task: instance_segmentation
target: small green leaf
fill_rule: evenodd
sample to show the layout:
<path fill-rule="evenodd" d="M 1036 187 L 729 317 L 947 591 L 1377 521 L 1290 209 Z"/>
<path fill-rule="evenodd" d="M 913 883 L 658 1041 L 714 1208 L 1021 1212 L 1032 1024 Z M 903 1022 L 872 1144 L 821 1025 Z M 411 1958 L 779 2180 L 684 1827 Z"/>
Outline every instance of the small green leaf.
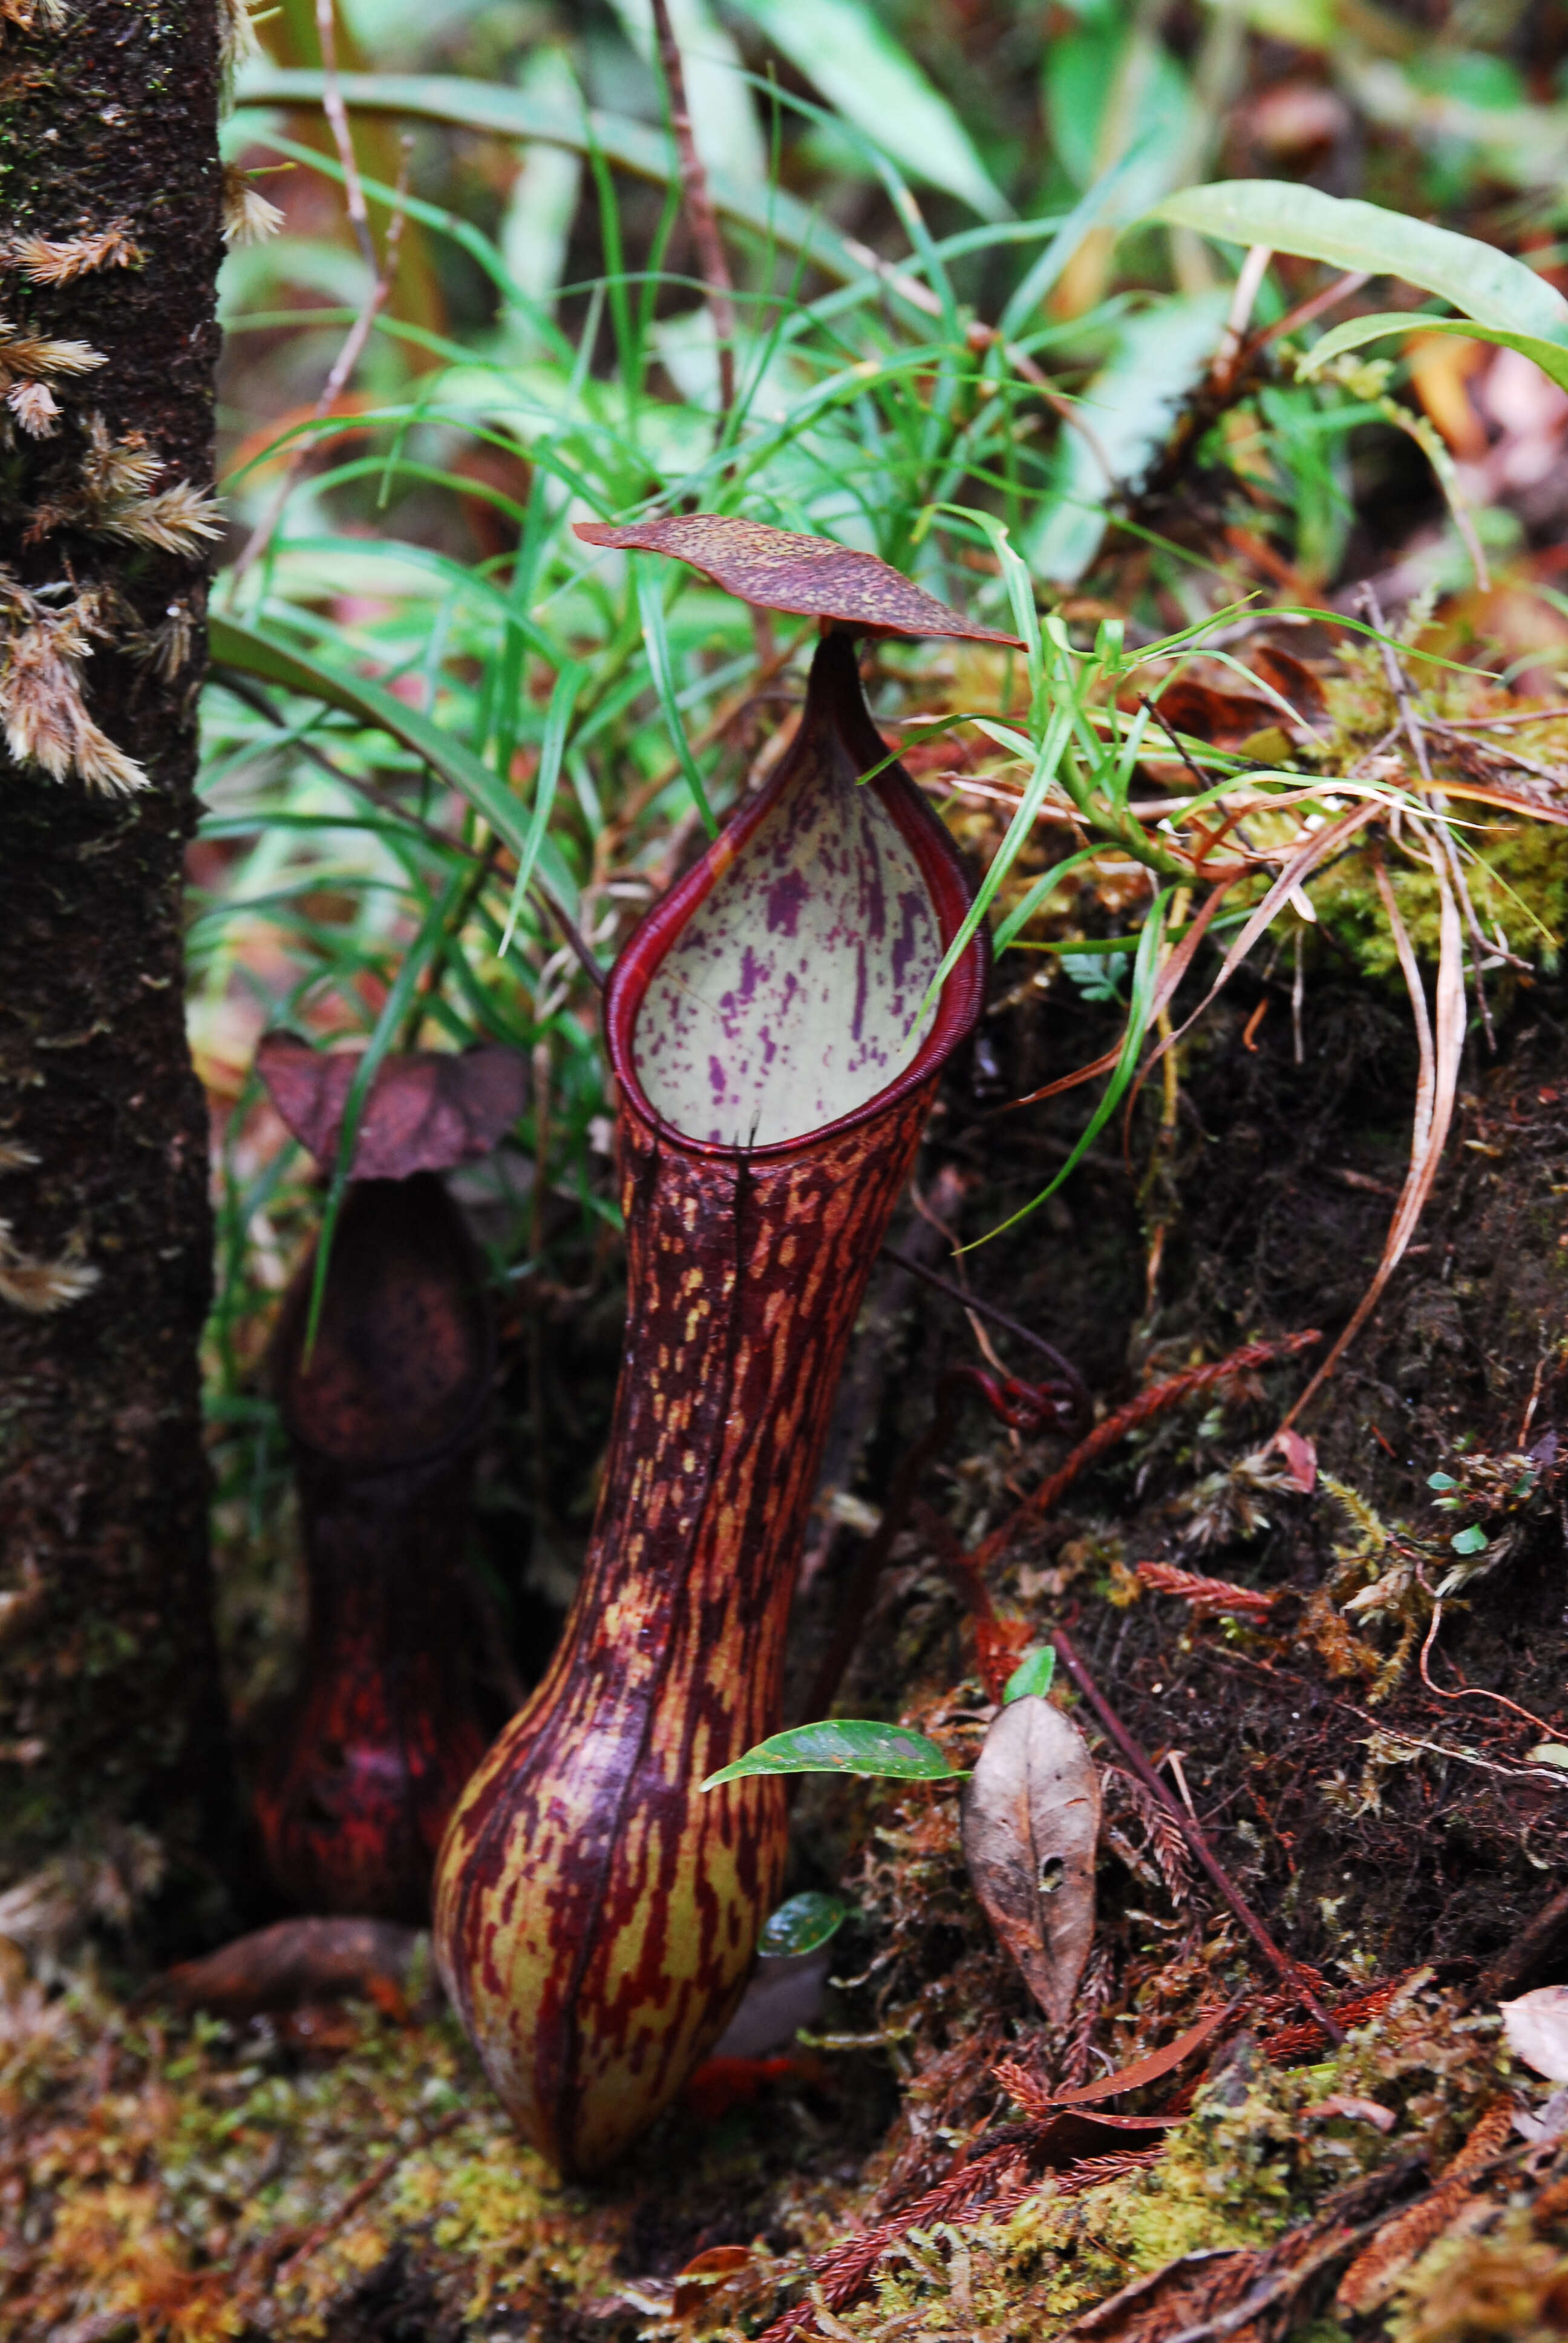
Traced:
<path fill-rule="evenodd" d="M 808 1890 L 792 1896 L 772 1913 L 763 1926 L 759 1941 L 759 1952 L 766 1957 L 786 1957 L 810 1953 L 828 1942 L 839 1930 L 849 1910 L 841 1898 L 820 1891 Z"/>
<path fill-rule="evenodd" d="M 1549 1741 L 1534 1745 L 1528 1754 L 1528 1762 L 1568 1770 L 1568 1745 Z"/>
<path fill-rule="evenodd" d="M 954 1779 L 968 1770 L 952 1766 L 938 1745 L 923 1735 L 882 1722 L 865 1720 L 828 1720 L 793 1728 L 771 1736 L 702 1782 L 704 1791 L 740 1778 L 810 1772 L 839 1773 L 898 1779 Z"/>
<path fill-rule="evenodd" d="M 1427 1485 L 1433 1490 L 1442 1491 L 1452 1490 L 1459 1485 L 1454 1477 L 1438 1470 L 1428 1476 Z"/>
<path fill-rule="evenodd" d="M 1049 1692 L 1054 1674 L 1056 1654 L 1051 1644 L 1036 1646 L 1029 1652 L 1009 1679 L 1003 1690 L 1002 1702 L 1003 1706 L 1026 1696 L 1043 1696 Z"/>
<path fill-rule="evenodd" d="M 1462 1555 L 1472 1555 L 1484 1551 L 1489 1544 L 1486 1534 L 1481 1527 L 1473 1524 L 1453 1534 L 1450 1541 L 1452 1549 Z"/>

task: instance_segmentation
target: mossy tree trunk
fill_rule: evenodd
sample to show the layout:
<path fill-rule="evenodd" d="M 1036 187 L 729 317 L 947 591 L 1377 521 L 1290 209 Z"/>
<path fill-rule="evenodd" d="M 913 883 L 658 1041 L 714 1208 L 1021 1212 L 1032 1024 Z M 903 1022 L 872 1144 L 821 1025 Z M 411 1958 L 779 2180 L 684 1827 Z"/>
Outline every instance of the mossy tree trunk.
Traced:
<path fill-rule="evenodd" d="M 221 255 L 218 0 L 37 0 L 29 11 L 0 11 L 0 696 L 10 754 L 0 749 L 0 1875 L 15 1879 L 66 1848 L 156 1871 L 148 1831 L 168 1858 L 170 1885 L 198 1882 L 228 1777 L 212 1623 L 197 1346 L 210 1290 L 206 1117 L 182 1020 L 182 860 L 191 833 L 213 456 L 216 274 Z"/>

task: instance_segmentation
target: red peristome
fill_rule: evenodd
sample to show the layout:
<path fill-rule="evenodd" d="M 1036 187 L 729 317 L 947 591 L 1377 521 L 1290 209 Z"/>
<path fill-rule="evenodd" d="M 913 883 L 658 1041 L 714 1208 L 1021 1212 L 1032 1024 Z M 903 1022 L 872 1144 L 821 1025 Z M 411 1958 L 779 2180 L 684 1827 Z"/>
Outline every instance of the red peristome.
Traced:
<path fill-rule="evenodd" d="M 749 1778 L 704 1795 L 701 1780 L 779 1727 L 784 1638 L 794 1577 L 840 1365 L 871 1265 L 913 1157 L 942 1063 L 979 1014 L 985 946 L 974 941 L 945 987 L 931 1030 L 902 1072 L 864 1103 L 818 1130 L 754 1149 L 689 1138 L 654 1111 L 637 1073 L 636 1022 L 650 982 L 689 920 L 814 759 L 848 750 L 861 771 L 886 753 L 864 713 L 849 647 L 830 639 L 820 649 L 807 723 L 774 779 L 640 928 L 614 969 L 605 1003 L 609 1051 L 620 1084 L 620 1168 L 628 1253 L 628 1314 L 604 1482 L 578 1595 L 548 1676 L 484 1761 L 454 1817 L 438 1865 L 435 1947 L 443 1977 L 499 2095 L 522 2128 L 562 2168 L 587 2173 L 609 2163 L 673 2097 L 733 2013 L 783 1874 L 787 1807 L 779 1782 Z M 957 854 L 909 779 L 892 768 L 870 784 L 924 873 L 943 943 L 957 933 L 969 900 Z"/>

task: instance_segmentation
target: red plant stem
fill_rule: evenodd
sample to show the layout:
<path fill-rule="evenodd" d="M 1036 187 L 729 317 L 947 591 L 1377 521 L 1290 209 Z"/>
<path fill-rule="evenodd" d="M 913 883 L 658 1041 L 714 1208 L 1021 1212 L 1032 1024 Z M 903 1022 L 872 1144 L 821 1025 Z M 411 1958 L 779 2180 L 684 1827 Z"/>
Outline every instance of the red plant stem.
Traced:
<path fill-rule="evenodd" d="M 1057 1628 L 1050 1638 L 1059 1658 L 1104 1730 L 1144 1785 L 1174 1820 L 1193 1855 L 1261 1953 L 1335 2046 L 1342 2043 L 1344 2035 L 1306 1982 L 1302 1967 L 1279 1947 L 1247 1904 L 1213 1852 L 1200 1825 L 1174 1798 L 1137 1743 L 1101 1694 L 1067 1630 Z"/>
<path fill-rule="evenodd" d="M 718 352 L 720 435 L 734 402 L 736 318 L 731 278 L 701 157 L 697 147 L 688 106 L 680 53 L 666 0 L 651 0 L 657 43 L 669 104 L 671 126 L 677 144 L 681 187 L 708 293 Z"/>

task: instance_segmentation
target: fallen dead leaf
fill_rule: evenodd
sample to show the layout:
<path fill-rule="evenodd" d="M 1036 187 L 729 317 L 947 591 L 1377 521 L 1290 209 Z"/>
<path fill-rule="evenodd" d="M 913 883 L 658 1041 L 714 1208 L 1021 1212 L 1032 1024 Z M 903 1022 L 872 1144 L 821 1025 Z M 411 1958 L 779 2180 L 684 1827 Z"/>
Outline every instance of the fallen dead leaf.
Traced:
<path fill-rule="evenodd" d="M 1092 1942 L 1095 1910 L 1094 1865 L 1102 1801 L 1098 1774 L 1079 1729 L 1046 1698 L 1028 1695 L 1002 1708 L 990 1727 L 964 1800 L 962 1840 L 971 1880 L 995 1929 L 1017 1962 L 1035 1999 L 1056 2023 L 1064 2023 Z"/>
<path fill-rule="evenodd" d="M 1568 1986 L 1557 1985 L 1537 1988 L 1513 2000 L 1500 2004 L 1505 2037 L 1515 2056 L 1536 2073 L 1555 2083 L 1568 2083 Z"/>

